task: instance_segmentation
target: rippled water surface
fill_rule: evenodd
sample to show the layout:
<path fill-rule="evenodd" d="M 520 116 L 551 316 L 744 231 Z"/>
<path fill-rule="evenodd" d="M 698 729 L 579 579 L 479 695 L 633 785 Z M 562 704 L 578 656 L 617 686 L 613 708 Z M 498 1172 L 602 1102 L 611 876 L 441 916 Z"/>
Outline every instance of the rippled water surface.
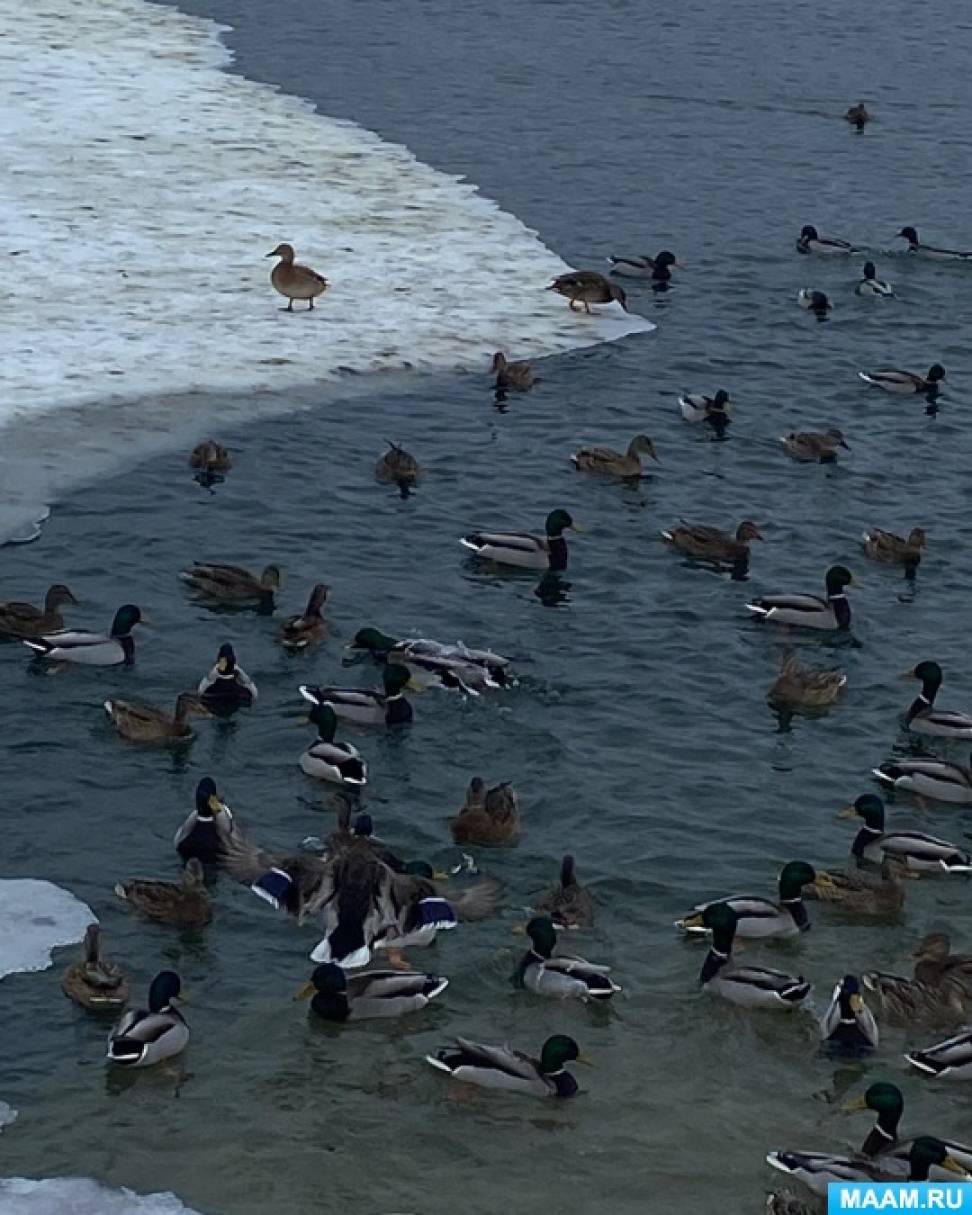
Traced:
<path fill-rule="evenodd" d="M 598 267 L 609 253 L 673 249 L 688 264 L 667 296 L 632 287 L 633 302 L 658 331 L 544 360 L 535 392 L 497 412 L 484 373 L 355 377 L 353 396 L 309 388 L 274 402 L 275 417 L 246 426 L 247 396 L 193 398 L 199 438 L 220 417 L 237 465 L 212 495 L 190 481 L 183 451 L 128 463 L 58 503 L 37 544 L 3 550 L 3 597 L 39 598 L 49 581 L 65 580 L 83 602 L 70 620 L 98 627 L 127 599 L 151 613 L 133 670 L 38 672 L 19 645 L 1 648 L 5 876 L 46 878 L 71 890 L 101 917 L 111 954 L 132 968 L 139 992 L 162 965 L 183 974 L 193 1035 L 181 1084 L 169 1073 L 105 1076 L 104 1030 L 61 998 L 55 969 L 4 978 L 2 1098 L 21 1112 L 1 1136 L 6 1175 L 86 1175 L 143 1192 L 168 1189 L 206 1215 L 288 1211 L 536 1211 L 759 1211 L 769 1147 L 834 1147 L 862 1141 L 868 1123 L 839 1116 L 827 1098 L 881 1076 L 903 1086 L 907 1127 L 969 1139 L 969 1102 L 961 1086 L 937 1089 L 906 1070 L 901 1050 L 928 1037 L 892 1030 L 860 1073 L 819 1058 L 812 1019 L 748 1015 L 696 993 L 702 950 L 677 941 L 670 923 L 697 898 L 738 890 L 769 893 L 785 860 L 839 864 L 854 829 L 834 812 L 868 787 L 867 771 L 887 756 L 912 689 L 896 675 L 926 656 L 946 668 L 945 705 L 972 707 L 964 607 L 970 580 L 966 401 L 972 271 L 886 253 L 903 222 L 944 244 L 972 245 L 966 201 L 969 32 L 939 0 L 922 10 L 920 37 L 905 4 L 851 15 L 830 0 L 812 12 L 753 3 L 655 8 L 493 0 L 490 4 L 358 1 L 322 5 L 204 4 L 195 11 L 232 24 L 236 67 L 409 146 L 423 162 L 470 178 L 571 264 Z M 178 873 L 171 839 L 206 771 L 258 837 L 287 847 L 334 824 L 327 792 L 300 774 L 299 682 L 374 678 L 368 666 L 343 670 L 341 642 L 367 623 L 394 633 L 487 644 L 516 658 L 520 687 L 476 702 L 425 693 L 406 736 L 346 729 L 372 766 L 366 804 L 391 845 L 440 865 L 456 860 L 446 827 L 473 773 L 517 783 L 526 827 L 517 848 L 476 855 L 506 886 L 502 919 L 462 928 L 412 960 L 448 974 L 452 985 L 433 1009 L 411 1021 L 338 1030 L 313 1024 L 290 998 L 307 974 L 314 938 L 222 878 L 213 925 L 197 935 L 139 922 L 111 894 L 120 876 Z M 848 693 L 831 714 L 782 732 L 763 699 L 781 658 L 780 637 L 746 619 L 746 598 L 765 590 L 816 590 L 832 562 L 846 562 L 864 584 L 853 593 L 855 646 L 793 635 L 801 659 L 842 666 Z M 523 941 L 511 932 L 569 848 L 598 902 L 597 926 L 564 946 L 613 965 L 625 989 L 608 1010 L 553 1006 L 508 986 Z M 971 944 L 968 882 L 915 883 L 899 923 L 856 925 L 813 905 L 814 931 L 794 945 L 748 947 L 745 957 L 800 970 L 816 982 L 818 1006 L 846 970 L 907 969 L 916 936 L 944 925 L 964 948 Z M 558 1107 L 486 1094 L 457 1097 L 420 1058 L 455 1032 L 534 1049 L 553 1031 L 570 1032 L 596 1061 L 579 1100 Z M 121 743 L 102 720 L 106 694 L 164 702 L 199 679 L 227 638 L 262 691 L 257 708 L 228 725 L 203 720 L 191 752 L 180 756 Z M 330 583 L 331 640 L 313 655 L 284 656 L 272 618 L 210 611 L 185 597 L 176 573 L 195 557 L 284 567 L 284 612 L 300 610 L 314 581 Z M 537 527 L 559 505 L 581 520 L 562 603 L 544 605 L 529 575 L 502 576 L 470 566 L 455 538 L 471 526 Z M 748 583 L 690 568 L 662 548 L 657 532 L 680 518 L 731 526 L 748 516 L 765 528 Z M 625 445 L 637 430 L 653 436 L 663 462 L 635 487 L 583 478 L 566 461 L 580 441 Z M 899 298 L 859 301 L 851 291 L 861 263 L 799 258 L 792 243 L 805 222 L 868 246 Z M 868 391 L 854 372 L 883 362 L 923 371 L 937 359 L 949 370 L 940 412 Z M 861 530 L 926 526 L 930 547 L 914 586 L 860 554 Z M 729 442 L 714 445 L 678 418 L 676 393 L 721 386 L 737 401 Z M 852 450 L 834 467 L 791 465 L 776 442 L 785 429 L 840 425 Z M 419 491 L 405 500 L 371 476 L 385 439 L 403 441 L 428 469 Z M 962 841 L 971 823 L 962 808 L 918 809 L 899 799 L 892 818 Z M 312 227 L 283 182 L 268 231 Z M 798 287 L 825 289 L 836 306 L 823 325 L 795 305 Z M 860 137 L 837 116 L 863 93 L 878 120 Z M 26 426 L 10 441 L 33 460 Z"/>

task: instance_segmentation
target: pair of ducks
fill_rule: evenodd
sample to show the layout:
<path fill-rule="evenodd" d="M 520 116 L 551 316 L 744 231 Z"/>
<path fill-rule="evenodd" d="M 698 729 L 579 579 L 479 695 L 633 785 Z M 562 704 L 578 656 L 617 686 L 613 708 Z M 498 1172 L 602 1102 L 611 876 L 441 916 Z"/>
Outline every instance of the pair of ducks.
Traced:
<path fill-rule="evenodd" d="M 893 298 L 895 294 L 889 282 L 877 278 L 876 264 L 872 261 L 867 261 L 864 265 L 861 278 L 855 286 L 855 294 L 862 297 L 873 298 Z M 825 319 L 834 306 L 825 292 L 810 288 L 803 288 L 798 291 L 797 302 L 806 309 L 813 312 L 819 320 Z"/>
<path fill-rule="evenodd" d="M 805 254 L 815 254 L 823 256 L 845 256 L 857 254 L 861 251 L 846 240 L 820 235 L 816 227 L 812 225 L 804 225 L 796 244 L 798 252 Z M 972 261 L 972 251 L 962 251 L 930 245 L 920 241 L 917 231 L 913 225 L 903 226 L 894 237 L 904 239 L 908 242 L 908 252 L 936 260 Z"/>
<path fill-rule="evenodd" d="M 281 570 L 277 564 L 268 564 L 258 576 L 244 568 L 229 564 L 198 561 L 179 575 L 193 591 L 206 598 L 239 607 L 253 606 L 263 613 L 271 613 L 276 607 L 276 597 L 282 586 Z M 290 649 L 302 649 L 327 637 L 328 631 L 323 612 L 329 590 L 326 584 L 318 583 L 313 586 L 304 611 L 283 621 L 278 635 L 281 644 Z"/>

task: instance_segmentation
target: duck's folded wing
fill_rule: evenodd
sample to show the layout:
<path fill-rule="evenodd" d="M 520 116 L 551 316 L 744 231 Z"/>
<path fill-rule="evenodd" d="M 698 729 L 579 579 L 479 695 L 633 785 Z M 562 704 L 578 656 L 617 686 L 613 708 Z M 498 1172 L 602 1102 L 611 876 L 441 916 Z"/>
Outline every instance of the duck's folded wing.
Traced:
<path fill-rule="evenodd" d="M 791 609 L 801 611 L 818 611 L 829 607 L 827 601 L 821 597 L 812 595 L 787 593 L 780 593 L 760 597 L 753 602 L 769 608 Z"/>
<path fill-rule="evenodd" d="M 346 976 L 348 994 L 351 999 L 369 998 L 388 999 L 411 996 L 422 993 L 427 987 L 433 977 L 422 972 L 407 972 L 391 970 L 370 970 L 361 974 Z"/>
<path fill-rule="evenodd" d="M 505 1046 L 496 1046 L 478 1043 L 458 1036 L 455 1041 L 464 1055 L 463 1065 L 474 1067 L 485 1067 L 501 1071 L 515 1078 L 535 1083 L 538 1078 L 538 1070 L 534 1061 L 522 1053 Z"/>
<path fill-rule="evenodd" d="M 518 549 L 527 552 L 534 552 L 546 546 L 541 537 L 527 533 L 516 532 L 502 533 L 480 532 L 471 533 L 476 542 L 481 546 L 494 546 Z"/>
<path fill-rule="evenodd" d="M 78 647 L 100 645 L 112 639 L 106 634 L 79 631 L 61 630 L 43 635 L 43 640 L 53 646 Z"/>
<path fill-rule="evenodd" d="M 731 970 L 725 971 L 719 976 L 729 982 L 741 983 L 767 991 L 783 992 L 803 984 L 806 981 L 799 977 L 772 969 L 753 966 L 733 966 Z"/>

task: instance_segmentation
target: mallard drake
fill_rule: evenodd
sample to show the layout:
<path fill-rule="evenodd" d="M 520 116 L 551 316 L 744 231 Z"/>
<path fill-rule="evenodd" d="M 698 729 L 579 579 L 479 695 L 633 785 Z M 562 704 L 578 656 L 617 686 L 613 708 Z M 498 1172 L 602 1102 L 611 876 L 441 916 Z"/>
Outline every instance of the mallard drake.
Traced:
<path fill-rule="evenodd" d="M 671 278 L 671 268 L 683 268 L 673 253 L 664 249 L 654 257 L 647 255 L 609 256 L 608 260 L 612 268 L 610 273 L 622 276 L 649 279 L 656 283 L 668 283 Z"/>
<path fill-rule="evenodd" d="M 161 709 L 141 703 L 109 699 L 105 700 L 103 706 L 111 723 L 121 736 L 135 742 L 186 742 L 195 736 L 188 722 L 189 715 L 211 716 L 211 712 L 202 699 L 193 693 L 184 692 L 177 697 L 174 710 L 171 714 Z"/>
<path fill-rule="evenodd" d="M 367 782 L 367 766 L 355 747 L 349 743 L 335 743 L 334 738 L 337 727 L 337 716 L 331 704 L 316 704 L 310 709 L 309 721 L 317 727 L 318 733 L 316 739 L 301 756 L 300 767 L 308 776 L 356 788 L 363 787 Z"/>
<path fill-rule="evenodd" d="M 23 638 L 23 644 L 43 658 L 52 661 L 61 661 L 84 665 L 108 666 L 124 664 L 129 665 L 134 662 L 135 646 L 131 631 L 137 624 L 146 622 L 139 608 L 131 603 L 118 608 L 108 635 L 82 631 L 64 631 L 47 634 L 31 639 Z"/>
<path fill-rule="evenodd" d="M 180 883 L 149 879 L 127 879 L 115 884 L 115 893 L 150 919 L 184 928 L 200 927 L 212 920 L 212 904 L 204 883 L 204 870 L 198 859 L 190 858 L 186 865 Z"/>
<path fill-rule="evenodd" d="M 465 803 L 457 816 L 449 821 L 450 831 L 456 844 L 483 846 L 506 844 L 512 842 L 519 835 L 520 823 L 518 798 L 511 782 L 504 782 L 488 790 L 482 778 L 477 776 L 472 779 L 468 788 Z"/>
<path fill-rule="evenodd" d="M 486 1045 L 456 1037 L 454 1047 L 442 1048 L 425 1058 L 430 1065 L 453 1076 L 456 1080 L 486 1088 L 503 1090 L 543 1098 L 567 1098 L 575 1096 L 579 1089 L 576 1079 L 565 1068 L 569 1062 L 587 1063 L 573 1038 L 556 1034 L 544 1042 L 539 1060 L 505 1046 Z"/>
<path fill-rule="evenodd" d="M 936 1077 L 957 1080 L 972 1080 L 972 1031 L 967 1030 L 924 1049 L 910 1051 L 905 1054 L 907 1061 L 921 1071 Z"/>
<path fill-rule="evenodd" d="M 0 603 L 0 634 L 20 639 L 36 638 L 62 630 L 64 626 L 64 620 L 58 609 L 64 605 L 78 602 L 67 586 L 63 584 L 53 584 L 47 590 L 43 609 L 26 602 L 11 601 Z"/>
<path fill-rule="evenodd" d="M 348 976 L 341 967 L 332 962 L 316 966 L 308 983 L 297 992 L 295 999 L 311 999 L 311 1009 L 317 1015 L 327 1020 L 340 1023 L 370 1019 L 396 1017 L 422 1010 L 448 986 L 448 978 L 417 972 L 374 970 Z"/>
<path fill-rule="evenodd" d="M 568 563 L 568 547 L 563 534 L 566 529 L 577 533 L 580 529 L 566 510 L 558 509 L 549 513 L 545 521 L 545 535 L 513 532 L 473 532 L 460 538 L 460 543 L 479 557 L 496 563 L 534 570 L 564 571 Z"/>
<path fill-rule="evenodd" d="M 217 865 L 223 858 L 226 840 L 235 828 L 232 812 L 219 795 L 215 782 L 209 777 L 204 777 L 198 783 L 195 794 L 195 808 L 188 816 L 174 837 L 174 844 L 179 855 L 185 863 L 194 858 L 203 864 Z"/>
<path fill-rule="evenodd" d="M 867 122 L 870 121 L 870 115 L 865 106 L 864 102 L 862 101 L 848 108 L 844 115 L 845 120 L 855 126 L 859 132 L 862 131 Z"/>
<path fill-rule="evenodd" d="M 238 665 L 234 648 L 229 642 L 220 646 L 215 664 L 199 683 L 197 693 L 208 709 L 225 717 L 241 707 L 249 707 L 256 701 L 258 694 L 257 687 L 243 668 Z"/>
<path fill-rule="evenodd" d="M 816 873 L 812 866 L 802 861 L 785 864 L 778 878 L 779 903 L 760 896 L 729 896 L 696 904 L 689 914 L 675 922 L 675 926 L 687 934 L 705 934 L 712 931 L 705 914 L 713 907 L 728 907 L 734 915 L 733 935 L 740 938 L 761 939 L 796 937 L 811 926 L 802 895 L 803 888 L 816 880 Z"/>
<path fill-rule="evenodd" d="M 837 449 L 851 450 L 839 428 L 832 427 L 823 432 L 792 432 L 780 437 L 780 441 L 788 455 L 796 461 L 803 462 L 834 463 L 837 458 Z"/>
<path fill-rule="evenodd" d="M 594 919 L 594 901 L 588 890 L 577 881 L 574 856 L 566 855 L 562 859 L 559 881 L 534 904 L 535 912 L 549 915 L 558 930 L 571 929 L 592 926 Z"/>
<path fill-rule="evenodd" d="M 211 438 L 196 445 L 192 450 L 189 457 L 189 467 L 209 473 L 219 473 L 229 471 L 232 467 L 232 458 L 228 450 Z"/>
<path fill-rule="evenodd" d="M 397 639 L 370 627 L 359 630 L 345 648 L 366 652 L 380 662 L 406 663 L 421 686 L 436 686 L 476 693 L 488 688 L 513 686 L 516 682 L 508 669 L 511 660 L 487 650 L 472 649 L 461 643 L 450 645 L 427 639 Z"/>
<path fill-rule="evenodd" d="M 777 624 L 811 628 L 819 630 L 848 630 L 851 623 L 851 610 L 845 592 L 846 587 L 855 585 L 853 577 L 848 569 L 840 565 L 829 567 L 825 576 L 826 598 L 811 595 L 785 594 L 764 596 L 746 605 L 748 610 L 757 617 Z"/>
<path fill-rule="evenodd" d="M 325 639 L 328 634 L 328 626 L 322 615 L 322 609 L 327 598 L 329 588 L 323 584 L 316 584 L 312 589 L 304 613 L 291 617 L 282 623 L 279 636 L 281 644 L 290 649 L 303 649 L 316 642 Z"/>
<path fill-rule="evenodd" d="M 608 447 L 592 446 L 580 448 L 569 457 L 576 470 L 592 472 L 622 477 L 640 477 L 643 471 L 640 455 L 644 454 L 660 463 L 653 441 L 643 433 L 633 437 L 624 453 Z"/>
<path fill-rule="evenodd" d="M 784 654 L 780 672 L 767 694 L 767 700 L 771 705 L 792 708 L 819 708 L 835 703 L 847 682 L 847 677 L 838 669 L 822 670 L 802 667 L 793 654 Z"/>
<path fill-rule="evenodd" d="M 811 994 L 811 985 L 803 977 L 757 966 L 736 966 L 732 959 L 732 944 L 736 933 L 737 913 L 728 901 L 708 905 L 702 914 L 704 928 L 712 932 L 712 941 L 699 976 L 699 987 L 744 1007 L 784 1011 L 791 1011 L 802 1006 Z"/>
<path fill-rule="evenodd" d="M 961 251 L 942 248 L 926 244 L 920 241 L 916 229 L 912 226 L 905 226 L 895 235 L 908 241 L 908 252 L 932 259 L 966 261 L 972 260 L 972 251 Z"/>
<path fill-rule="evenodd" d="M 868 261 L 864 264 L 862 277 L 855 287 L 855 292 L 858 296 L 879 297 L 894 297 L 894 291 L 888 282 L 878 279 L 875 263 Z"/>
<path fill-rule="evenodd" d="M 820 1030 L 827 1052 L 842 1057 L 859 1058 L 873 1053 L 878 1047 L 880 1039 L 879 1029 L 861 994 L 859 981 L 855 975 L 846 975 L 834 988 L 830 1003 L 820 1022 Z"/>
<path fill-rule="evenodd" d="M 716 438 L 723 439 L 731 420 L 730 415 L 732 403 L 726 390 L 718 389 L 713 397 L 698 393 L 682 393 L 678 399 L 679 408 L 683 420 L 690 423 L 704 422 L 715 432 Z"/>
<path fill-rule="evenodd" d="M 329 705 L 338 717 L 361 724 L 408 725 L 413 719 L 413 710 L 404 693 L 412 681 L 408 667 L 400 664 L 389 664 L 382 669 L 383 691 L 303 685 L 299 687 L 300 696 L 314 705 Z"/>
<path fill-rule="evenodd" d="M 533 994 L 555 998 L 602 1002 L 610 999 L 621 989 L 610 977 L 610 967 L 590 963 L 580 958 L 565 956 L 552 957 L 557 941 L 555 926 L 548 916 L 539 916 L 530 920 L 525 930 L 531 941 L 531 948 L 526 951 L 513 977 L 514 986 L 530 990 Z"/>
<path fill-rule="evenodd" d="M 816 881 L 804 889 L 804 897 L 834 904 L 848 914 L 891 916 L 900 911 L 906 901 L 904 879 L 908 876 L 906 863 L 903 859 L 885 854 L 882 860 L 880 874 L 861 869 L 843 871 L 817 870 Z"/>
<path fill-rule="evenodd" d="M 814 313 L 818 319 L 824 319 L 833 306 L 829 298 L 824 292 L 809 288 L 803 288 L 798 291 L 797 300 L 798 304 L 805 309 Z"/>
<path fill-rule="evenodd" d="M 285 310 L 292 312 L 294 299 L 308 301 L 308 310 L 313 310 L 315 298 L 323 294 L 329 285 L 327 279 L 310 268 L 295 261 L 295 251 L 289 243 L 281 243 L 272 251 L 264 256 L 280 258 L 271 271 L 271 284 L 277 292 L 288 299 L 288 304 Z"/>
<path fill-rule="evenodd" d="M 811 225 L 805 225 L 802 229 L 796 245 L 797 251 L 804 254 L 817 254 L 826 256 L 855 254 L 859 251 L 848 242 L 842 239 L 819 236 L 817 229 Z"/>
<path fill-rule="evenodd" d="M 662 531 L 661 536 L 673 549 L 694 559 L 735 566 L 748 565 L 750 553 L 749 541 L 764 539 L 759 527 L 752 521 L 744 520 L 737 528 L 734 536 L 712 526 L 692 524 L 683 522 L 669 530 Z"/>
<path fill-rule="evenodd" d="M 851 853 L 859 864 L 868 862 L 880 864 L 884 855 L 890 855 L 899 859 L 912 871 L 934 873 L 972 873 L 972 858 L 969 853 L 946 840 L 919 832 L 907 831 L 885 832 L 885 807 L 881 798 L 874 794 L 866 794 L 858 797 L 853 805 L 839 812 L 841 818 L 861 817 L 864 822 L 851 845 Z"/>
<path fill-rule="evenodd" d="M 972 738 L 972 716 L 958 711 L 944 710 L 935 707 L 935 701 L 943 679 L 942 669 L 937 662 L 923 661 L 904 673 L 904 678 L 914 678 L 921 681 L 922 689 L 905 714 L 904 723 L 905 729 L 915 734 L 959 740 Z"/>
<path fill-rule="evenodd" d="M 509 362 L 503 352 L 496 352 L 493 357 L 491 370 L 495 375 L 495 389 L 498 394 L 504 394 L 510 391 L 526 392 L 536 383 L 531 364 L 524 360 Z"/>
<path fill-rule="evenodd" d="M 389 448 L 377 461 L 375 475 L 379 481 L 393 483 L 397 485 L 405 497 L 425 473 L 414 456 L 401 446 L 388 440 Z"/>
<path fill-rule="evenodd" d="M 606 304 L 617 301 L 626 313 L 628 309 L 625 292 L 602 275 L 591 271 L 573 271 L 556 277 L 548 289 L 555 291 L 569 299 L 569 308 L 575 312 L 577 303 L 583 303 L 585 312 L 591 314 L 590 304 Z"/>
<path fill-rule="evenodd" d="M 922 527 L 912 527 L 907 539 L 879 528 L 872 527 L 862 536 L 865 554 L 874 560 L 886 563 L 895 563 L 904 565 L 907 571 L 914 572 L 921 560 L 921 550 L 927 546 L 926 533 Z"/>
<path fill-rule="evenodd" d="M 941 383 L 946 377 L 946 373 L 941 364 L 935 363 L 929 369 L 925 376 L 903 370 L 886 368 L 868 372 L 858 372 L 859 378 L 867 384 L 894 395 L 911 395 L 920 394 L 936 396 L 940 390 Z"/>
<path fill-rule="evenodd" d="M 966 999 L 972 999 L 972 955 L 951 954 L 951 938 L 944 932 L 932 932 L 921 939 L 913 954 L 915 960 L 914 977 L 923 981 L 956 986 Z"/>
<path fill-rule="evenodd" d="M 100 925 L 93 923 L 86 930 L 83 947 L 84 957 L 64 970 L 61 982 L 62 989 L 68 997 L 90 1011 L 116 1011 L 125 1006 L 129 997 L 130 987 L 128 978 L 117 964 L 104 961 L 101 955 Z"/>
<path fill-rule="evenodd" d="M 918 758 L 901 758 L 889 760 L 872 770 L 872 775 L 885 787 L 911 793 L 921 799 L 925 798 L 955 804 L 972 804 L 972 765 L 966 766 L 941 760 Z"/>
<path fill-rule="evenodd" d="M 768 1154 L 766 1160 L 771 1166 L 799 1180 L 817 1195 L 826 1197 L 828 1184 L 842 1182 L 927 1181 L 931 1167 L 936 1166 L 968 1180 L 968 1172 L 949 1155 L 946 1147 L 940 1140 L 922 1136 L 914 1140 L 909 1149 L 909 1165 L 907 1177 L 902 1177 L 899 1165 L 881 1156 L 874 1158 L 861 1154 L 849 1156 L 826 1153 L 775 1151 Z"/>
<path fill-rule="evenodd" d="M 124 1013 L 114 1029 L 109 1040 L 107 1058 L 110 1062 L 132 1068 L 150 1066 L 181 1053 L 188 1044 L 190 1034 L 187 1023 L 174 1003 L 181 993 L 181 980 L 174 971 L 161 971 L 153 980 L 148 993 L 148 1009 L 131 1009 Z"/>
<path fill-rule="evenodd" d="M 279 567 L 273 564 L 266 566 L 258 578 L 242 567 L 208 562 L 194 562 L 192 568 L 181 572 L 180 577 L 196 591 L 208 597 L 228 603 L 242 605 L 255 602 L 261 609 L 272 611 L 275 605 L 275 595 L 281 586 L 281 573 Z"/>

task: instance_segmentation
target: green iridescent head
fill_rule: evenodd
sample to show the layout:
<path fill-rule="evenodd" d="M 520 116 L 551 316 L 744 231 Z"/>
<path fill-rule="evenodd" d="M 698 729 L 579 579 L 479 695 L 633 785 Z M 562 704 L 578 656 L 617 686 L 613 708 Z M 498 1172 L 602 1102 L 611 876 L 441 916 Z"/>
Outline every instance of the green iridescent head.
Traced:
<path fill-rule="evenodd" d="M 337 717 L 332 707 L 326 703 L 313 705 L 308 715 L 310 722 L 317 727 L 320 740 L 326 742 L 332 742 L 337 728 Z"/>
<path fill-rule="evenodd" d="M 560 537 L 564 530 L 574 529 L 574 522 L 571 515 L 564 509 L 558 509 L 551 512 L 547 517 L 545 523 L 545 531 L 547 536 L 553 538 Z"/>
<path fill-rule="evenodd" d="M 563 1035 L 554 1035 L 546 1040 L 542 1048 L 540 1060 L 540 1070 L 546 1074 L 551 1074 L 559 1071 L 568 1063 L 572 1061 L 583 1061 L 577 1043 L 571 1037 Z"/>
<path fill-rule="evenodd" d="M 384 692 L 387 697 L 396 696 L 403 692 L 408 685 L 411 678 L 411 674 L 407 666 L 400 663 L 392 663 L 385 666 L 382 674 Z"/>
<path fill-rule="evenodd" d="M 526 932 L 531 941 L 534 952 L 544 958 L 550 958 L 556 945 L 557 938 L 555 926 L 550 918 L 545 916 L 539 916 L 530 920 L 526 927 Z"/>
<path fill-rule="evenodd" d="M 380 652 L 392 649 L 398 643 L 395 639 L 372 627 L 367 627 L 358 631 L 352 640 L 349 648 L 366 650 L 372 652 Z"/>
<path fill-rule="evenodd" d="M 816 880 L 816 872 L 807 862 L 795 861 L 785 865 L 779 876 L 779 890 L 780 898 L 785 900 L 799 897 L 803 887 Z"/>

